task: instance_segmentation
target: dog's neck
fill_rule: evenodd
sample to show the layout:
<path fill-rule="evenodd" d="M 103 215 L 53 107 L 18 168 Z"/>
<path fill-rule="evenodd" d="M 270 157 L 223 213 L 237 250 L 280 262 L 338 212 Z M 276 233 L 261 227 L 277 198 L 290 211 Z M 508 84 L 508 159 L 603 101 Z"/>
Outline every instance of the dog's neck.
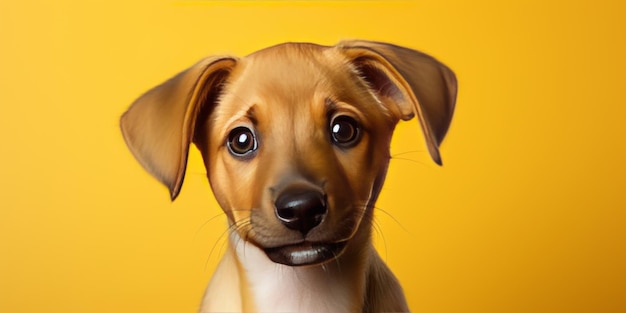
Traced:
<path fill-rule="evenodd" d="M 369 241 L 367 245 L 357 249 L 361 251 L 347 251 L 336 259 L 323 265 L 300 267 L 291 267 L 272 262 L 261 249 L 241 239 L 237 233 L 233 232 L 230 239 L 230 243 L 237 260 L 240 270 L 241 292 L 243 309 L 259 312 L 357 312 L 361 311 L 365 290 L 369 250 L 373 248 Z"/>

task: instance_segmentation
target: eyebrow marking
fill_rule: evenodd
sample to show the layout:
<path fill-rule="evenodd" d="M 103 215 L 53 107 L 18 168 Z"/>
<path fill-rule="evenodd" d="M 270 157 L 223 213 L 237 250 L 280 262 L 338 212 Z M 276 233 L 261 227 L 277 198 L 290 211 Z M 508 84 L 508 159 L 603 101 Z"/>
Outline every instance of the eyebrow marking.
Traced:
<path fill-rule="evenodd" d="M 328 118 L 336 112 L 338 108 L 337 102 L 333 99 L 329 97 L 325 98 L 325 108 L 326 114 Z"/>
<path fill-rule="evenodd" d="M 327 110 L 332 110 L 336 109 L 337 105 L 336 101 L 328 97 L 325 100 L 325 105 Z"/>
<path fill-rule="evenodd" d="M 251 121 L 254 126 L 255 124 L 255 127 L 258 123 L 258 120 L 256 116 L 256 106 L 254 103 L 246 112 L 245 117 Z"/>

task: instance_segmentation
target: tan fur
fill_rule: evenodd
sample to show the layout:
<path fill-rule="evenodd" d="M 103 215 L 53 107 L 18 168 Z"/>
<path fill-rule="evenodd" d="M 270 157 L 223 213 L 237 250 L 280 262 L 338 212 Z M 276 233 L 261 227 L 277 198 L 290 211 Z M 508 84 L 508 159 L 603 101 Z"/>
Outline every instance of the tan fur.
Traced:
<path fill-rule="evenodd" d="M 240 59 L 233 57 L 210 57 L 140 97 L 122 117 L 121 125 L 125 140 L 141 164 L 169 188 L 173 200 L 182 185 L 189 144 L 193 141 L 202 153 L 211 187 L 231 226 L 230 246 L 209 284 L 202 306 L 201 312 L 234 311 L 398 312 L 409 311 L 400 285 L 371 245 L 371 225 L 374 203 L 382 186 L 389 162 L 389 145 L 396 122 L 417 116 L 425 136 L 428 149 L 434 161 L 441 164 L 438 147 L 446 133 L 452 117 L 457 88 L 454 75 L 447 67 L 423 53 L 389 44 L 365 41 L 347 41 L 331 47 L 300 43 L 289 43 L 267 48 Z M 277 197 L 296 189 L 323 195 L 324 219 L 309 230 L 295 230 L 277 217 Z M 337 116 L 347 117 L 357 122 L 360 135 L 353 146 L 341 146 L 331 141 L 330 122 Z M 241 125 L 250 129 L 256 137 L 256 149 L 244 158 L 229 153 L 226 142 L 231 131 Z M 288 263 L 278 264 L 269 257 L 273 248 L 290 257 Z M 302 260 L 313 260 L 311 265 L 295 266 Z M 332 257 L 325 257 L 320 251 L 334 251 Z M 294 247 L 297 252 L 290 252 L 283 247 Z M 319 251 L 309 245 L 322 245 Z"/>

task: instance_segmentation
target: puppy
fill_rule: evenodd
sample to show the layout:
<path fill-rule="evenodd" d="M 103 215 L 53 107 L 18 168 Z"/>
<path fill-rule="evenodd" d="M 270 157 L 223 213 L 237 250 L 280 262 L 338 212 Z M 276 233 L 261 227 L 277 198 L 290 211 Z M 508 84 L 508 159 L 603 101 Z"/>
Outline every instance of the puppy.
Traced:
<path fill-rule="evenodd" d="M 430 56 L 413 50 L 389 44 L 365 41 L 344 41 L 335 46 L 323 46 L 306 43 L 286 43 L 261 50 L 243 58 L 228 56 L 209 57 L 146 93 L 134 102 L 121 119 L 121 128 L 127 145 L 142 166 L 168 188 L 173 201 L 178 195 L 183 181 L 189 148 L 192 141 L 202 154 L 211 187 L 229 222 L 229 245 L 208 286 L 200 312 L 407 312 L 408 308 L 401 286 L 375 250 L 371 240 L 373 208 L 384 181 L 390 158 L 389 147 L 395 125 L 401 120 L 418 118 L 431 158 L 442 165 L 438 148 L 446 133 L 452 118 L 457 90 L 456 78 L 451 70 Z"/>

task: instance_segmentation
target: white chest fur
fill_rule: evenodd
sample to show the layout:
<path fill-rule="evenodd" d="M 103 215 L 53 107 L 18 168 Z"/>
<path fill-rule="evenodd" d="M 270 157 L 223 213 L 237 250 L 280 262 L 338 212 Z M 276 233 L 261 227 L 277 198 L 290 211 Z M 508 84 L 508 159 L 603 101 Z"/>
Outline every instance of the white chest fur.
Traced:
<path fill-rule="evenodd" d="M 350 312 L 354 311 L 355 298 L 360 288 L 354 287 L 360 283 L 358 279 L 350 279 L 347 274 L 353 271 L 349 269 L 342 270 L 338 262 L 331 262 L 322 266 L 300 267 L 293 267 L 277 264 L 268 259 L 264 252 L 251 244 L 247 244 L 242 240 L 231 238 L 239 261 L 245 277 L 245 282 L 243 288 L 247 288 L 252 301 L 254 310 L 258 312 Z"/>
<path fill-rule="evenodd" d="M 341 268 L 341 264 L 337 261 L 330 262 L 322 266 L 298 267 L 291 267 L 275 263 L 268 259 L 264 252 L 253 245 L 242 241 L 235 232 L 230 239 L 231 245 L 220 265 L 216 271 L 205 295 L 201 312 L 230 312 L 234 311 L 275 312 L 354 312 L 360 310 L 360 304 L 363 294 L 363 285 L 364 281 L 362 277 L 354 277 L 355 268 Z"/>

